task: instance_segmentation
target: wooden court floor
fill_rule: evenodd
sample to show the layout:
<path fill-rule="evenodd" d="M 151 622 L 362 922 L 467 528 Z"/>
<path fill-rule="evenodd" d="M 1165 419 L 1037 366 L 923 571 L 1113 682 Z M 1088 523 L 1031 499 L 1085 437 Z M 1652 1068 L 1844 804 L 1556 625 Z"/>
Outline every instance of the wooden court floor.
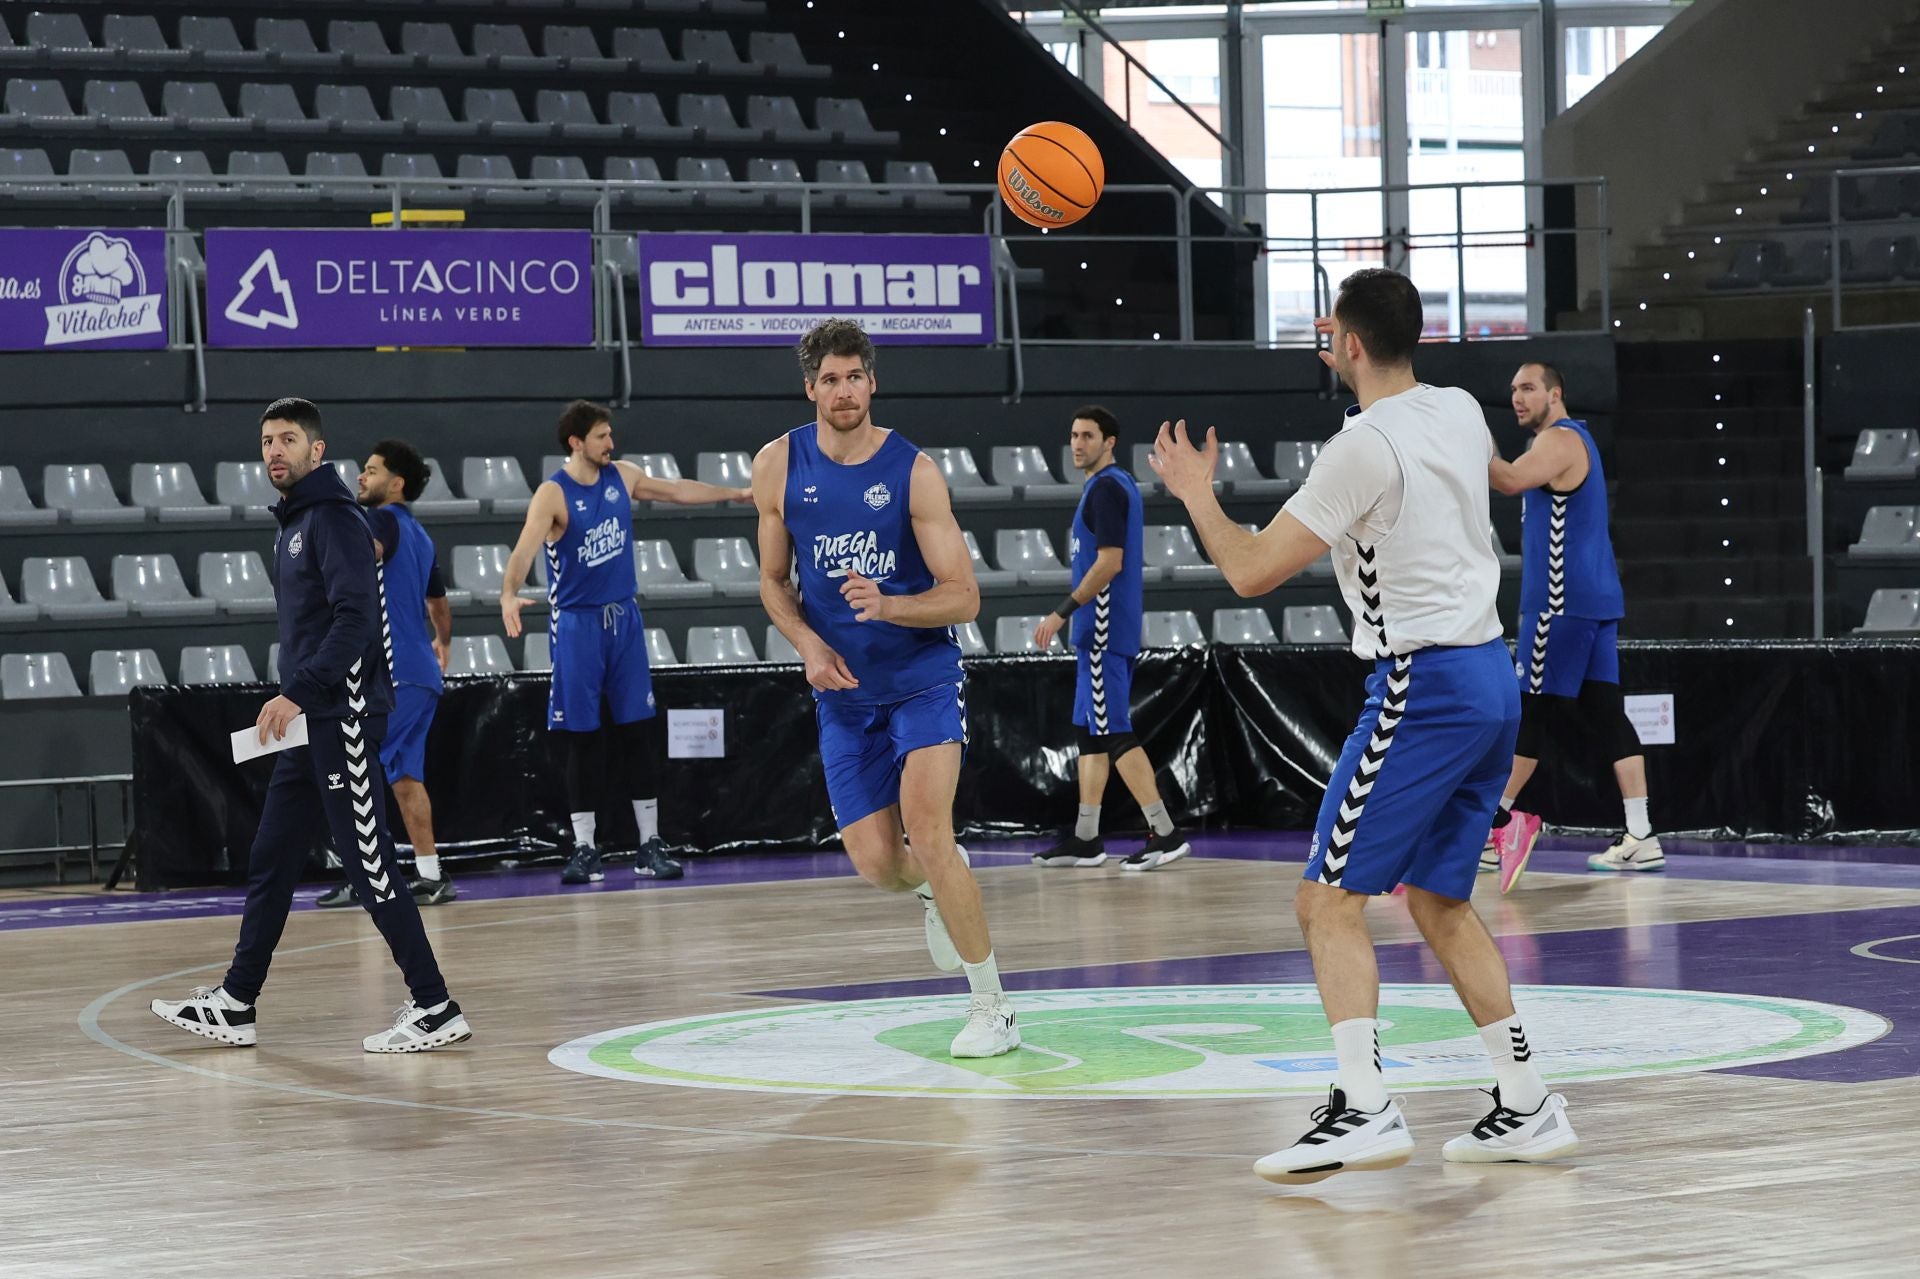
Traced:
<path fill-rule="evenodd" d="M 1909 1275 L 1920 1273 L 1914 1012 L 1920 994 L 1920 871 L 1858 875 L 1788 864 L 1788 876 L 1599 878 L 1545 860 L 1507 899 L 1484 888 L 1481 906 L 1522 982 L 1521 1009 L 1561 998 L 1560 1023 L 1599 1060 L 1634 1037 L 1709 1050 L 1782 1013 L 1661 995 L 1630 1036 L 1594 987 L 1817 1002 L 1860 1014 L 1811 1011 L 1796 1041 L 1853 1027 L 1852 1046 L 1758 1065 L 1608 1074 L 1563 1083 L 1584 1147 L 1560 1166 L 1444 1165 L 1438 1148 L 1486 1109 L 1469 1084 L 1399 1092 L 1421 1148 L 1409 1166 L 1287 1190 L 1256 1180 L 1249 1165 L 1307 1126 L 1313 1060 L 1208 1051 L 1248 1030 L 1228 988 L 1297 987 L 1307 974 L 1289 904 L 1297 863 L 1205 856 L 1155 875 L 1034 870 L 1017 855 L 985 856 L 980 875 L 1009 985 L 1109 996 L 1145 986 L 1227 989 L 1225 1012 L 1187 1017 L 1184 1048 L 1104 1014 L 1072 1027 L 1037 996 L 1023 1005 L 1042 1071 L 1150 1070 L 1156 1053 L 1267 1078 L 1292 1092 L 1179 1096 L 1176 1078 L 1002 1095 L 944 1089 L 953 1068 L 913 1054 L 911 1028 L 836 1065 L 808 1055 L 844 1029 L 826 1018 L 776 1033 L 732 1029 L 679 1059 L 733 1085 L 695 1086 L 561 1069 L 548 1055 L 571 1040 L 665 1020 L 798 1008 L 816 1013 L 960 992 L 928 965 L 917 906 L 840 876 L 703 884 L 653 891 L 603 891 L 463 900 L 426 914 L 443 967 L 477 1034 L 464 1048 L 414 1057 L 366 1056 L 358 1040 L 386 1022 L 403 992 L 376 933 L 361 912 L 296 912 L 260 1007 L 260 1047 L 232 1050 L 186 1036 L 151 1017 L 146 1001 L 218 981 L 238 921 L 217 915 L 0 931 L 0 977 L 10 1015 L 0 1062 L 0 1276 L 632 1275 L 637 1276 L 1132 1276 Z M 1388 982 L 1437 982 L 1398 900 L 1369 908 Z M 840 1070 L 842 1091 L 742 1090 L 741 1080 L 808 1079 Z"/>

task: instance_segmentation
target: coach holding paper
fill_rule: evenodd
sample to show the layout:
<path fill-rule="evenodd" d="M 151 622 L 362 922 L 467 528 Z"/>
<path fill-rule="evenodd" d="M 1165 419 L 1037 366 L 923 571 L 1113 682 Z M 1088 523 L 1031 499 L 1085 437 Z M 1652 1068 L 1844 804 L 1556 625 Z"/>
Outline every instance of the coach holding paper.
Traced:
<path fill-rule="evenodd" d="M 306 715 L 309 745 L 284 749 L 277 760 L 250 855 L 248 894 L 233 962 L 220 987 L 196 989 L 185 1001 L 152 1001 L 153 1012 L 178 1027 L 232 1046 L 256 1043 L 255 1004 L 285 924 L 313 833 L 323 823 L 352 883 L 401 968 L 412 996 L 391 1027 L 363 1040 L 367 1052 L 415 1052 L 461 1042 L 472 1033 L 458 1005 L 451 1000 L 397 859 L 387 821 L 387 785 L 378 755 L 393 697 L 382 643 L 384 602 L 370 527 L 354 496 L 332 466 L 322 464 L 326 448 L 320 411 L 309 401 L 287 397 L 271 404 L 261 416 L 261 450 L 271 483 L 284 495 L 272 511 L 279 525 L 272 568 L 281 648 L 282 692 L 264 705 L 256 721 L 261 743 L 282 738 L 295 718 Z"/>

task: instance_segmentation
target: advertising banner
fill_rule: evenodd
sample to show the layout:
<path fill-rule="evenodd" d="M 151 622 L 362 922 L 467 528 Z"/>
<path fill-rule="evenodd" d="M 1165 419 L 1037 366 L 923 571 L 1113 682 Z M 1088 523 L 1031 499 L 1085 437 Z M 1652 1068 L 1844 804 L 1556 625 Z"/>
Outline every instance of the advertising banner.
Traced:
<path fill-rule="evenodd" d="M 208 339 L 213 347 L 536 346 L 590 346 L 593 339 L 592 244 L 590 232 L 558 230 L 209 229 L 206 234 Z"/>
<path fill-rule="evenodd" d="M 859 323 L 875 343 L 988 345 L 995 337 L 990 240 L 984 236 L 721 234 L 639 234 L 642 343 L 653 345 L 790 345 L 821 319 L 844 318 Z"/>
<path fill-rule="evenodd" d="M 156 229 L 0 228 L 0 350 L 163 348 L 166 344 L 167 275 L 164 231 Z"/>

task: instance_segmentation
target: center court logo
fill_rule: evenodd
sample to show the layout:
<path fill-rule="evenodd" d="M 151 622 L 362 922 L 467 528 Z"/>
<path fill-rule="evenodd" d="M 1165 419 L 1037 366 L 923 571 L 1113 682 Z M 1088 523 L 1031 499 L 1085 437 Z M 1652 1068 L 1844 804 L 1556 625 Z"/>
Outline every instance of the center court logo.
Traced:
<path fill-rule="evenodd" d="M 715 1089 L 848 1095 L 1082 1098 L 1193 1098 L 1323 1094 L 1337 1074 L 1330 1034 L 1313 986 L 1183 986 L 1027 992 L 1015 995 L 1025 1047 L 1002 1058 L 951 1060 L 946 1049 L 965 1018 L 965 999 L 949 996 L 850 1001 L 714 1014 L 619 1028 L 576 1039 L 550 1052 L 551 1063 L 579 1073 L 646 1083 Z M 1888 1022 L 1860 1009 L 1774 997 L 1605 987 L 1542 986 L 1517 990 L 1538 1065 L 1551 1084 L 1748 1066 L 1851 1048 L 1887 1033 Z M 1401 985 L 1382 988 L 1381 1064 L 1394 1091 L 1485 1087 L 1491 1074 L 1479 1035 L 1446 985 Z"/>

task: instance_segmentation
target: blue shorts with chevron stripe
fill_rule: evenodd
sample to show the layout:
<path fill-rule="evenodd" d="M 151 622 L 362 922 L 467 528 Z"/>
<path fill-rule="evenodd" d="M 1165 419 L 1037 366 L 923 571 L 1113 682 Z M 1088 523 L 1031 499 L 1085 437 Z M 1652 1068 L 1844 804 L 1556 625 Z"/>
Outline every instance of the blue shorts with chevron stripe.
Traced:
<path fill-rule="evenodd" d="M 1095 736 L 1131 732 L 1130 701 L 1135 659 L 1105 650 L 1079 649 L 1076 688 L 1072 722 Z"/>
<path fill-rule="evenodd" d="M 1305 877 L 1362 894 L 1384 894 L 1403 882 L 1453 899 L 1471 896 L 1481 850 L 1510 771 L 1520 717 L 1519 695 L 1503 640 L 1472 647 L 1435 647 L 1379 662 L 1367 685 L 1368 700 L 1330 779 L 1316 825 Z"/>
<path fill-rule="evenodd" d="M 1619 683 L 1617 620 L 1596 620 L 1546 613 L 1522 613 L 1520 620 L 1520 634 L 1514 663 L 1522 692 L 1563 697 L 1578 697 L 1585 682 Z"/>

